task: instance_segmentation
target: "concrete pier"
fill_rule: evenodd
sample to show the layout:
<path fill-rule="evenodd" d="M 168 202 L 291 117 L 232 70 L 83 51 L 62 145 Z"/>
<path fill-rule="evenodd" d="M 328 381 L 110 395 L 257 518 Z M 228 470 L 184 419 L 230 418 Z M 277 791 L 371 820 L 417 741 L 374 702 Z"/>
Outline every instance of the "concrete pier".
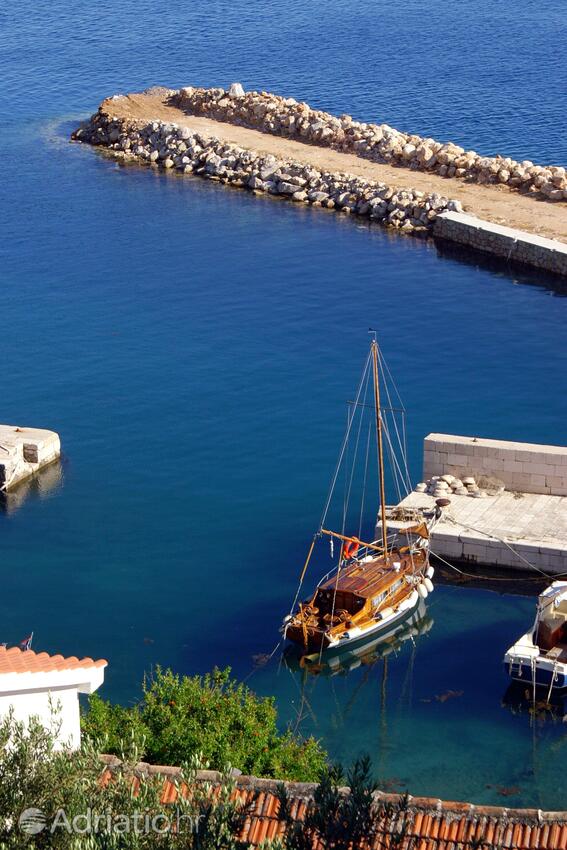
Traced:
<path fill-rule="evenodd" d="M 392 510 L 392 515 L 400 517 L 401 511 L 433 506 L 437 497 L 430 492 L 444 476 L 460 479 L 475 478 L 476 491 L 458 494 L 447 490 L 447 497 L 451 503 L 433 534 L 431 542 L 432 552 L 452 562 L 467 562 L 472 565 L 509 568 L 534 572 L 540 570 L 551 575 L 567 574 L 567 447 L 551 446 L 431 433 L 424 441 L 424 483 L 428 484 L 428 492 L 413 492 Z M 408 523 L 392 521 L 393 527 Z"/>
<path fill-rule="evenodd" d="M 49 430 L 8 425 L 0 425 L 0 492 L 7 492 L 17 485 L 60 457 L 60 439 L 57 433 Z"/>
<path fill-rule="evenodd" d="M 562 242 L 491 222 L 461 212 L 443 211 L 436 217 L 433 227 L 433 234 L 437 238 L 459 243 L 479 251 L 501 257 L 508 261 L 527 264 L 567 277 L 567 243 Z"/>

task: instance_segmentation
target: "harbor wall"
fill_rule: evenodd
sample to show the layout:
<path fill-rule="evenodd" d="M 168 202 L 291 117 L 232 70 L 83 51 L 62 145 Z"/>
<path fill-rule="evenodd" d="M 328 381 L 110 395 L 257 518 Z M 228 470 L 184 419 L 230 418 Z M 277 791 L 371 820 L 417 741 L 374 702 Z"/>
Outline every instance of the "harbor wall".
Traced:
<path fill-rule="evenodd" d="M 308 104 L 267 92 L 244 92 L 240 84 L 234 84 L 230 89 L 186 87 L 172 94 L 171 102 L 191 114 L 202 115 L 219 121 L 241 125 L 264 132 L 356 154 L 373 161 L 398 165 L 415 170 L 426 171 L 450 178 L 455 177 L 482 184 L 501 184 L 515 190 L 529 193 L 549 201 L 567 201 L 567 182 L 566 169 L 560 166 L 541 166 L 527 160 L 521 162 L 500 155 L 488 157 L 450 142 L 445 143 L 398 130 L 388 125 L 360 122 L 345 114 L 338 117 L 324 111 L 313 109 Z"/>
<path fill-rule="evenodd" d="M 429 434 L 424 441 L 424 462 L 423 473 L 424 479 L 449 474 L 461 478 L 468 476 L 493 478 L 502 482 L 505 489 L 518 492 L 559 496 L 567 496 L 567 447 L 562 447 L 441 434 Z"/>
<path fill-rule="evenodd" d="M 194 132 L 187 128 L 159 121 L 146 123 L 114 118 L 101 109 L 73 134 L 73 139 L 106 148 L 114 156 L 125 161 L 136 160 L 145 165 L 196 175 L 255 192 L 284 197 L 297 203 L 302 203 L 366 217 L 385 226 L 407 232 L 430 233 L 435 219 L 441 211 L 461 211 L 461 203 L 435 193 L 427 193 L 412 189 L 396 189 L 385 184 L 346 173 L 321 171 L 308 164 L 261 153 Z"/>
<path fill-rule="evenodd" d="M 435 529 L 432 536 L 432 544 L 433 554 L 457 563 L 465 563 L 488 568 L 499 568 L 534 574 L 544 573 L 549 576 L 564 577 L 567 573 L 567 551 L 556 542 L 510 539 L 510 547 L 504 544 L 501 539 L 494 538 L 487 534 L 479 533 L 472 530 L 461 529 L 459 534 L 442 526 Z"/>
<path fill-rule="evenodd" d="M 60 440 L 57 433 L 43 429 L 27 428 L 10 425 L 0 425 L 0 492 L 6 492 L 47 465 L 58 459 L 60 455 Z"/>
<path fill-rule="evenodd" d="M 567 244 L 489 222 L 461 212 L 444 211 L 436 218 L 433 231 L 435 237 L 456 242 L 477 250 L 504 258 L 508 261 L 528 264 L 555 273 L 567 276 Z"/>
<path fill-rule="evenodd" d="M 461 201 L 434 191 L 394 185 L 388 172 L 387 183 L 339 170 L 332 171 L 305 161 L 263 152 L 247 147 L 228 142 L 209 132 L 227 133 L 226 125 L 213 123 L 223 121 L 269 133 L 353 153 L 372 160 L 405 166 L 408 171 L 424 170 L 483 183 L 503 182 L 493 173 L 498 156 L 481 166 L 475 158 L 469 170 L 452 165 L 445 171 L 446 162 L 461 161 L 450 145 L 434 144 L 436 166 L 420 163 L 418 137 L 405 135 L 383 125 L 366 125 L 341 115 L 339 119 L 292 100 L 265 93 L 231 94 L 221 89 L 153 89 L 143 93 L 171 111 L 172 121 L 154 120 L 151 111 L 146 115 L 128 115 L 128 97 L 117 95 L 103 102 L 98 111 L 72 134 L 73 140 L 99 146 L 119 160 L 201 177 L 260 194 L 264 193 L 299 203 L 364 217 L 383 226 L 408 233 L 435 237 L 440 243 L 456 243 L 484 253 L 567 277 L 567 244 L 499 225 L 464 214 Z M 556 193 L 567 196 L 562 168 L 545 169 L 549 181 L 540 185 L 542 174 L 524 162 L 518 172 L 530 176 L 528 181 L 515 176 L 509 186 L 546 200 L 560 200 Z M 186 113 L 206 116 L 210 126 L 200 132 L 183 124 Z M 403 153 L 409 147 L 416 148 L 409 159 Z M 459 185 L 447 180 L 448 191 Z M 265 137 L 258 136 L 258 146 L 264 145 Z M 546 196 L 542 189 L 553 185 Z M 120 115 L 123 103 L 127 115 Z M 538 211 L 534 201 L 534 219 Z"/>

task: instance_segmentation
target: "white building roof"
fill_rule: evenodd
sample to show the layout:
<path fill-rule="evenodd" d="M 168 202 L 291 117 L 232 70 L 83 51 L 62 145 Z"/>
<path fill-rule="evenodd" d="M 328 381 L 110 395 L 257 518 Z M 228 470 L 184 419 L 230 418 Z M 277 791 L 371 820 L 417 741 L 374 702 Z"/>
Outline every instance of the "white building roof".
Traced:
<path fill-rule="evenodd" d="M 46 690 L 74 687 L 81 693 L 91 693 L 102 684 L 104 677 L 104 669 L 108 663 L 105 659 L 95 660 L 88 657 L 80 659 L 74 656 L 65 658 L 61 655 L 50 655 L 46 652 L 24 651 L 17 647 L 8 648 L 0 646 L 0 695 L 15 692 Z"/>

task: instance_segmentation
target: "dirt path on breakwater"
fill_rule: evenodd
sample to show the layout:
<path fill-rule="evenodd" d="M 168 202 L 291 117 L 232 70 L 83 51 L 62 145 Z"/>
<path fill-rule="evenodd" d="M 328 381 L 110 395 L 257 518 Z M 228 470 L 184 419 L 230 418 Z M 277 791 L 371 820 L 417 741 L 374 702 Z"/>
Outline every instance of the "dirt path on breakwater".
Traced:
<path fill-rule="evenodd" d="M 159 120 L 184 126 L 208 136 L 213 136 L 244 148 L 286 159 L 292 159 L 311 165 L 321 171 L 345 172 L 368 179 L 375 180 L 396 188 L 414 188 L 427 193 L 435 192 L 461 202 L 465 211 L 483 219 L 567 243 L 567 203 L 540 201 L 529 195 L 521 195 L 505 186 L 472 184 L 453 178 L 444 178 L 437 175 L 373 162 L 349 153 L 344 153 L 324 147 L 320 147 L 199 116 L 188 115 L 180 109 L 166 104 L 161 95 L 141 93 L 103 101 L 102 110 L 115 118 L 147 122 Z"/>

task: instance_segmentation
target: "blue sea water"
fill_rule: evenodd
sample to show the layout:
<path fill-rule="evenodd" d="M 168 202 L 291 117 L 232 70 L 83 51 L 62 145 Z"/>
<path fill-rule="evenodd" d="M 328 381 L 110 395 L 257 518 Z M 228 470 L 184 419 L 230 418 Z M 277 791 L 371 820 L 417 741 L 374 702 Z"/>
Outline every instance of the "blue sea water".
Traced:
<path fill-rule="evenodd" d="M 16 642 L 33 629 L 36 648 L 110 659 L 103 695 L 128 702 L 136 698 L 143 672 L 160 663 L 187 674 L 229 664 L 240 678 L 251 674 L 254 656 L 272 650 L 327 488 L 352 393 L 366 352 L 368 324 L 375 326 L 409 412 L 409 444 L 412 475 L 419 479 L 422 437 L 432 430 L 564 444 L 567 300 L 539 272 L 514 272 L 330 214 L 251 196 L 199 181 L 118 166 L 90 149 L 68 144 L 69 132 L 107 95 L 157 84 L 242 84 L 282 92 L 331 110 L 460 143 L 480 151 L 567 165 L 564 115 L 566 20 L 561 0 L 468 0 L 450 8 L 445 2 L 283 1 L 278 4 L 197 2 L 188 5 L 110 0 L 94 4 L 24 1 L 0 9 L 0 186 L 0 304 L 3 356 L 1 421 L 54 428 L 61 433 L 65 455 L 58 481 L 44 476 L 19 507 L 11 500 L 0 520 L 3 569 L 2 640 Z M 319 737 L 335 759 L 370 752 L 382 778 L 413 793 L 563 809 L 567 787 L 564 768 L 565 727 L 549 718 L 535 721 L 503 704 L 502 653 L 531 621 L 534 599 L 468 587 L 438 586 L 429 606 L 432 628 L 387 660 L 337 677 L 306 679 L 274 661 L 248 680 L 260 693 L 275 694 L 282 720 Z"/>

